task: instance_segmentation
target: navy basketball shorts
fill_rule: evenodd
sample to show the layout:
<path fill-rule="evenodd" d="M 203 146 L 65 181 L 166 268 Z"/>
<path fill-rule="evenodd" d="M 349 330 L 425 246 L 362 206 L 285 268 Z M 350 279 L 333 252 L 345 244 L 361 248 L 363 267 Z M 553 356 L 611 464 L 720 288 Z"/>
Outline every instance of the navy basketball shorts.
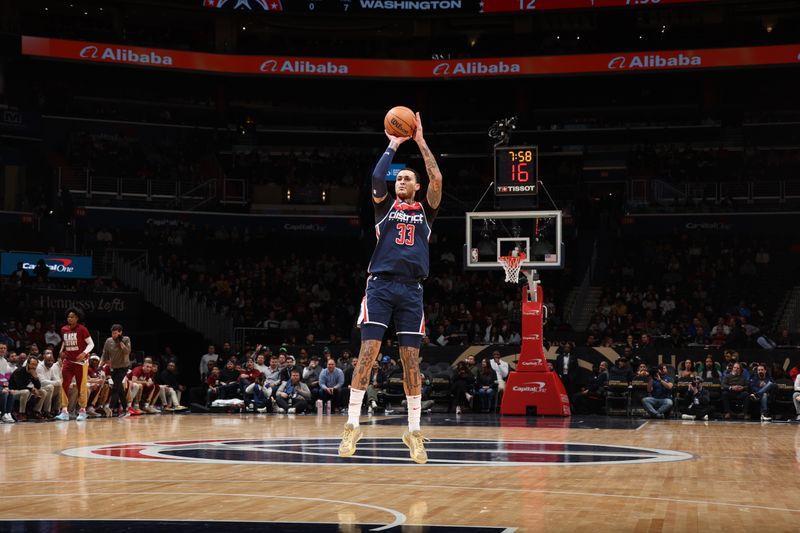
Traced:
<path fill-rule="evenodd" d="M 381 340 L 393 317 L 398 337 L 399 345 L 404 346 L 419 347 L 425 331 L 423 299 L 423 290 L 421 284 L 417 282 L 403 282 L 374 276 L 370 276 L 367 282 L 366 293 L 362 301 L 357 324 L 361 328 L 361 340 Z"/>

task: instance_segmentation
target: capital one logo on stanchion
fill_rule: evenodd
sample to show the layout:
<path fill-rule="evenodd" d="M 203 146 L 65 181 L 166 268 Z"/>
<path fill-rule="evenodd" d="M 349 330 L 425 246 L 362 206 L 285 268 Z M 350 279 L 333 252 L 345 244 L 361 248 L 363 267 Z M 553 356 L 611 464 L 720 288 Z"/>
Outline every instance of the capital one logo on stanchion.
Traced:
<path fill-rule="evenodd" d="M 525 360 L 519 363 L 518 366 L 541 366 L 545 363 L 544 362 L 541 358 L 535 358 L 531 359 Z"/>
<path fill-rule="evenodd" d="M 530 382 L 526 382 L 519 386 L 513 386 L 512 390 L 516 392 L 522 392 L 534 394 L 543 394 L 547 392 L 546 386 L 546 382 L 536 381 L 532 381 Z"/>
<path fill-rule="evenodd" d="M 532 340 L 534 341 L 542 339 L 540 334 L 533 333 L 533 334 L 523 336 L 523 340 Z"/>

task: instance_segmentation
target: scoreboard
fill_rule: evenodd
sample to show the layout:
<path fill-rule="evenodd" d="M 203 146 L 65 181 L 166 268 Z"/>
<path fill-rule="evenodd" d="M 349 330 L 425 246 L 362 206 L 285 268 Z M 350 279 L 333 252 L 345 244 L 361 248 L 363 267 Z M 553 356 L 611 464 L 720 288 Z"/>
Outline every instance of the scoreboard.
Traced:
<path fill-rule="evenodd" d="M 496 147 L 494 154 L 494 168 L 495 172 L 494 181 L 495 197 L 507 196 L 538 195 L 538 148 L 534 146 L 516 146 L 514 147 Z"/>
<path fill-rule="evenodd" d="M 637 7 L 642 8 L 678 4 L 700 3 L 709 2 L 714 0 L 190 0 L 209 8 L 243 11 L 278 13 L 360 14 L 364 15 L 405 13 L 406 14 L 454 14 L 473 15 L 486 13 L 531 12 L 546 10 L 584 9 Z"/>

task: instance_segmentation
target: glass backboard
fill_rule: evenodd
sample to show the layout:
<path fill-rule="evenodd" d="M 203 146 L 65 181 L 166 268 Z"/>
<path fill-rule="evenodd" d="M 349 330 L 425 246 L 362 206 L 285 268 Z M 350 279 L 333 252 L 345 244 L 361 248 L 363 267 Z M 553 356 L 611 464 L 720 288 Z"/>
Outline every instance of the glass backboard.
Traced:
<path fill-rule="evenodd" d="M 525 253 L 526 258 L 521 267 L 524 270 L 563 269 L 562 211 L 532 211 L 499 211 L 466 213 L 465 268 L 479 270 L 503 269 L 497 257 Z"/>

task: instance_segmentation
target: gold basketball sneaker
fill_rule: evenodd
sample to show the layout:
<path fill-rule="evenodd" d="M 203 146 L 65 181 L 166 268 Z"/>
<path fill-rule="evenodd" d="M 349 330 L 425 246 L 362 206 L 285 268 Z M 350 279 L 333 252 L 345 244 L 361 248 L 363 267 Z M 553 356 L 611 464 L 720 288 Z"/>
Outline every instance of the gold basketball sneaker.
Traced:
<path fill-rule="evenodd" d="M 360 427 L 355 427 L 349 423 L 344 425 L 344 430 L 342 435 L 338 453 L 340 457 L 350 457 L 355 453 L 357 442 L 363 437 L 363 433 Z"/>
<path fill-rule="evenodd" d="M 428 457 L 424 445 L 425 442 L 429 442 L 431 440 L 425 438 L 419 430 L 411 432 L 407 432 L 403 434 L 402 439 L 404 443 L 410 450 L 410 456 L 413 461 L 419 464 L 423 464 L 427 462 Z"/>

